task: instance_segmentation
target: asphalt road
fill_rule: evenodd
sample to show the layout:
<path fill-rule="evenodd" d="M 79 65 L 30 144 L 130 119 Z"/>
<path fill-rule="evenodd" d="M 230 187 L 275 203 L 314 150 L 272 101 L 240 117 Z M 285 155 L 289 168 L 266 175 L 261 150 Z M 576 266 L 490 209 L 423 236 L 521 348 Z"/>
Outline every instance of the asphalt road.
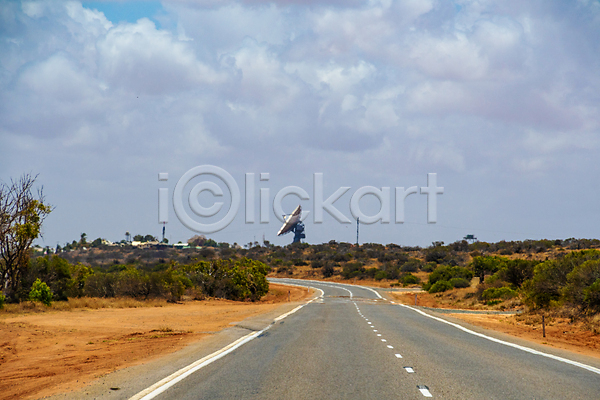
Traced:
<path fill-rule="evenodd" d="M 256 337 L 219 359 L 201 368 L 159 394 L 149 396 L 158 399 L 421 399 L 425 397 L 452 399 L 600 399 L 600 362 L 566 353 L 526 344 L 528 349 L 513 347 L 503 342 L 507 338 L 479 329 L 467 331 L 431 317 L 431 313 L 395 304 L 381 298 L 372 290 L 355 286 L 286 280 L 273 280 L 310 286 L 323 290 L 323 296 L 273 324 L 266 330 L 256 332 Z M 545 354 L 531 354 L 537 350 Z"/>

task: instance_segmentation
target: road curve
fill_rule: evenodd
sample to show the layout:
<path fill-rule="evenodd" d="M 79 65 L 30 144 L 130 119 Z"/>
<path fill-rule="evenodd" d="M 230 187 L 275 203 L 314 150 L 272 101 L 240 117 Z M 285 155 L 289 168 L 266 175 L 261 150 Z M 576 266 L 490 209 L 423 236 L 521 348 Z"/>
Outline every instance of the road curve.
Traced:
<path fill-rule="evenodd" d="M 273 278 L 274 282 L 314 287 L 323 291 L 321 297 L 261 330 L 255 332 L 254 337 L 220 358 L 196 370 L 164 391 L 149 394 L 146 398 L 167 399 L 337 399 L 420 399 L 427 397 L 455 399 L 596 399 L 600 392 L 600 362 L 573 355 L 569 358 L 554 350 L 552 355 L 541 346 L 527 349 L 498 339 L 496 334 L 466 329 L 416 309 L 391 303 L 370 288 L 324 282 Z"/>

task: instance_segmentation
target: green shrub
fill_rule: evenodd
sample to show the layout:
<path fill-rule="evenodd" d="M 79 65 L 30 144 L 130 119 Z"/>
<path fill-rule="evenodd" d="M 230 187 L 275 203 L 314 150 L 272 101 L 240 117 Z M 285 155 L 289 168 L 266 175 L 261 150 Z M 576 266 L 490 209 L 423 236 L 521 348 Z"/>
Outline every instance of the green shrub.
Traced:
<path fill-rule="evenodd" d="M 499 299 L 506 300 L 517 296 L 518 294 L 517 292 L 508 287 L 503 287 L 499 288 L 489 288 L 483 291 L 482 296 L 483 300 L 492 300 Z"/>
<path fill-rule="evenodd" d="M 234 300 L 247 300 L 256 301 L 268 292 L 269 285 L 266 276 L 271 269 L 264 263 L 246 258 L 238 260 L 223 260 L 201 261 L 195 264 L 181 267 L 177 270 L 169 271 L 170 275 L 167 279 L 171 295 L 176 298 L 186 288 L 193 285 L 200 289 L 204 294 L 213 297 L 219 297 Z"/>
<path fill-rule="evenodd" d="M 469 281 L 473 278 L 473 273 L 466 268 L 461 267 L 457 266 L 440 266 L 430 274 L 429 279 L 429 283 L 433 285 L 434 284 L 439 281 L 449 281 L 453 278 L 462 278 Z"/>
<path fill-rule="evenodd" d="M 52 292 L 46 283 L 42 282 L 39 278 L 33 283 L 31 290 L 29 294 L 29 299 L 32 301 L 38 301 L 48 306 L 50 306 L 52 302 Z"/>
<path fill-rule="evenodd" d="M 1 292 L 0 295 L 0 308 L 1 310 L 4 306 L 4 305 L 6 298 Z"/>
<path fill-rule="evenodd" d="M 532 278 L 533 276 L 535 266 L 541 262 L 533 260 L 514 259 L 516 260 L 511 260 L 505 261 L 504 265 L 499 270 L 496 275 L 502 280 L 511 284 L 515 287 L 520 288 L 525 281 Z"/>
<path fill-rule="evenodd" d="M 422 264 L 423 263 L 419 260 L 414 258 L 412 258 L 407 261 L 403 263 L 400 269 L 403 272 L 416 272 L 421 268 Z"/>
<path fill-rule="evenodd" d="M 364 277 L 365 276 L 369 278 L 374 279 L 375 275 L 379 270 L 377 268 L 373 267 L 371 268 L 369 268 L 365 269 L 364 273 Z"/>
<path fill-rule="evenodd" d="M 591 285 L 583 290 L 584 297 L 583 298 L 584 303 L 588 308 L 593 309 L 597 311 L 600 310 L 600 278 Z"/>
<path fill-rule="evenodd" d="M 413 284 L 417 284 L 420 282 L 419 278 L 409 273 L 409 274 L 404 275 L 401 279 L 403 286 L 407 286 Z"/>
<path fill-rule="evenodd" d="M 428 293 L 434 293 L 443 292 L 449 290 L 451 290 L 453 287 L 451 283 L 447 281 L 443 280 L 439 280 L 432 284 L 428 291 L 430 292 Z"/>
<path fill-rule="evenodd" d="M 374 279 L 379 281 L 387 278 L 387 274 L 386 271 L 379 270 L 375 273 L 374 278 Z"/>
<path fill-rule="evenodd" d="M 464 278 L 453 278 L 448 282 L 455 288 L 465 288 L 470 287 L 470 281 Z"/>
<path fill-rule="evenodd" d="M 480 281 L 483 282 L 485 274 L 494 274 L 499 270 L 504 267 L 508 259 L 504 257 L 490 256 L 475 256 L 469 266 L 473 270 L 476 275 L 480 277 Z"/>
<path fill-rule="evenodd" d="M 526 296 L 526 301 L 538 309 L 549 306 L 551 302 L 567 300 L 576 305 L 585 307 L 582 296 L 584 289 L 592 284 L 597 278 L 600 256 L 600 250 L 585 250 L 577 252 L 572 252 L 559 259 L 545 261 L 535 266 L 533 276 L 522 285 Z"/>
<path fill-rule="evenodd" d="M 429 262 L 422 267 L 422 271 L 430 273 L 434 271 L 437 267 L 437 264 L 434 262 Z"/>
<path fill-rule="evenodd" d="M 590 307 L 595 308 L 586 298 L 586 290 L 591 293 L 590 290 L 593 292 L 592 285 L 600 280 L 600 260 L 588 260 L 574 268 L 567 276 L 567 283 L 563 290 L 563 294 L 566 300 L 570 302 L 573 305 L 585 309 Z"/>

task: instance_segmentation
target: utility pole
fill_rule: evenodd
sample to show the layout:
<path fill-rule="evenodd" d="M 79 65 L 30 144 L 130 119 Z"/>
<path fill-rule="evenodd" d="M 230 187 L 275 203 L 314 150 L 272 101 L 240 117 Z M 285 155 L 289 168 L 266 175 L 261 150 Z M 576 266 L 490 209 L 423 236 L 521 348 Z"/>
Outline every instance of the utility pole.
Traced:
<path fill-rule="evenodd" d="M 357 218 L 357 233 L 356 244 L 358 248 L 359 245 L 359 218 Z"/>

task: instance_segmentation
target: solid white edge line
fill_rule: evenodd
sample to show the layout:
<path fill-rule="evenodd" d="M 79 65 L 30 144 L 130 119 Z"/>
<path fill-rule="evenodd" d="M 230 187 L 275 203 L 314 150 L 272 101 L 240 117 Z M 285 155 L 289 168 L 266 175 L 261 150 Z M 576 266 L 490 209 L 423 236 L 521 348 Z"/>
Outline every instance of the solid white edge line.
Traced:
<path fill-rule="evenodd" d="M 306 280 L 302 279 L 302 280 L 298 279 L 297 281 L 307 282 L 311 282 L 331 287 L 339 288 L 342 286 L 356 287 L 371 291 L 372 292 L 380 299 L 384 299 L 383 298 L 378 292 L 371 288 L 364 286 L 339 283 L 327 282 L 327 281 Z M 297 279 L 291 278 L 277 278 L 280 279 L 295 280 Z M 331 286 L 331 283 L 335 284 Z"/>
<path fill-rule="evenodd" d="M 437 321 L 450 325 L 467 333 L 501 344 L 511 347 L 533 354 L 556 360 L 561 362 L 581 368 L 600 375 L 600 369 L 582 363 L 539 351 L 534 349 L 498 339 L 473 331 L 458 324 L 447 321 L 441 318 L 430 315 L 422 311 L 403 304 L 398 304 L 398 305 L 412 310 Z"/>
<path fill-rule="evenodd" d="M 131 397 L 129 400 L 149 400 L 154 398 L 190 375 L 202 368 L 221 358 L 250 341 L 259 336 L 271 327 L 275 323 L 296 312 L 305 306 L 322 297 L 324 293 L 320 288 L 308 287 L 320 291 L 321 295 L 312 299 L 288 312 L 281 315 L 273 320 L 271 324 L 262 330 L 248 334 L 211 354 L 206 356 L 166 377 L 153 385 Z"/>

